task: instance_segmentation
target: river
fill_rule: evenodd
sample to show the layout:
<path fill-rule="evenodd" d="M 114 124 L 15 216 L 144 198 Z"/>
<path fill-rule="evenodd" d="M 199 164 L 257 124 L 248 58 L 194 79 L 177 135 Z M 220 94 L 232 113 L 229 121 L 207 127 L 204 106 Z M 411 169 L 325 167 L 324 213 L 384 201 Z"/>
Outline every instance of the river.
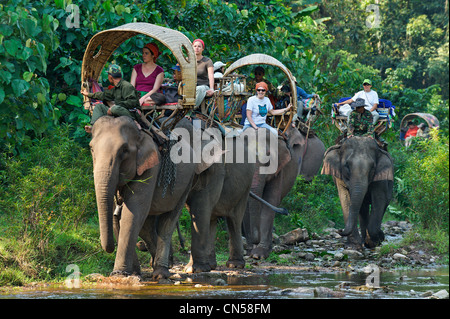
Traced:
<path fill-rule="evenodd" d="M 303 270 L 296 267 L 287 267 L 280 269 L 274 268 L 257 272 L 247 271 L 235 271 L 231 272 L 215 271 L 205 274 L 188 275 L 173 279 L 163 284 L 149 281 L 144 281 L 137 284 L 119 283 L 109 283 L 107 279 L 101 283 L 90 284 L 81 283 L 81 288 L 69 288 L 63 285 L 49 285 L 37 287 L 14 288 L 0 292 L 0 299 L 109 299 L 113 298 L 136 299 L 164 299 L 173 298 L 200 299 L 204 298 L 251 299 L 293 299 L 337 298 L 372 299 L 420 299 L 429 298 L 432 294 L 444 289 L 448 291 L 449 287 L 449 268 L 445 267 L 434 269 L 407 269 L 384 272 L 380 272 L 377 283 L 373 279 L 375 272 L 353 271 L 319 271 Z M 369 288 L 375 284 L 375 288 Z"/>

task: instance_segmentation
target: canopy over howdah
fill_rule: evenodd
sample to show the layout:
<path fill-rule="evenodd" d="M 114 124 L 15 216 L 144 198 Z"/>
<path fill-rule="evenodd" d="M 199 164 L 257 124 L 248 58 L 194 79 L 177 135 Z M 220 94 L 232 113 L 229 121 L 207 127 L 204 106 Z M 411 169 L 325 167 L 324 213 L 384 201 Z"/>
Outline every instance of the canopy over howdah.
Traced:
<path fill-rule="evenodd" d="M 439 126 L 439 122 L 437 118 L 434 115 L 426 113 L 410 113 L 403 117 L 400 127 L 402 128 L 406 126 L 408 122 L 413 120 L 416 118 L 420 118 L 426 121 L 429 127 L 432 128 L 434 127 L 438 128 Z"/>
<path fill-rule="evenodd" d="M 99 32 L 92 37 L 84 53 L 81 75 L 82 84 L 91 79 L 97 81 L 106 63 L 116 49 L 126 40 L 139 34 L 143 34 L 155 39 L 171 50 L 180 65 L 182 76 L 182 81 L 180 85 L 180 94 L 182 98 L 179 102 L 184 107 L 189 108 L 195 106 L 195 101 L 197 65 L 194 52 L 190 41 L 185 35 L 178 31 L 148 23 L 139 22 L 135 23 L 130 23 L 111 29 Z"/>

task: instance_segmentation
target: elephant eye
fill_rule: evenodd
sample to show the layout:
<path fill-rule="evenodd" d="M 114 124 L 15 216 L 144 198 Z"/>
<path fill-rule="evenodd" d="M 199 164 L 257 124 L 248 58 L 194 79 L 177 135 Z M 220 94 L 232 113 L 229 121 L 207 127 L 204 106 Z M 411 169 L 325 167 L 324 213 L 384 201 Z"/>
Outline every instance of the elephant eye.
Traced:
<path fill-rule="evenodd" d="M 348 180 L 350 177 L 350 167 L 347 162 L 343 167 L 343 177 Z"/>

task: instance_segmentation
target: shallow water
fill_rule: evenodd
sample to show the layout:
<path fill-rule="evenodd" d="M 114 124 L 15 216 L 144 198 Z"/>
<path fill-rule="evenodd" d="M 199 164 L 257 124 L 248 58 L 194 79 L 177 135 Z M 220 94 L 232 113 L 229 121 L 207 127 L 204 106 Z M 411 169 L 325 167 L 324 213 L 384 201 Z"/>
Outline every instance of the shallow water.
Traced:
<path fill-rule="evenodd" d="M 191 282 L 180 280 L 177 285 L 173 284 L 159 284 L 151 282 L 145 282 L 141 285 L 135 286 L 119 286 L 115 285 L 92 288 L 77 288 L 55 287 L 14 289 L 7 291 L 0 291 L 0 299 L 148 299 L 168 299 L 172 298 L 195 299 L 209 298 L 220 299 L 303 299 L 328 298 L 381 299 L 397 299 L 424 298 L 423 293 L 427 291 L 436 292 L 443 289 L 449 290 L 449 267 L 425 270 L 399 270 L 391 272 L 381 272 L 379 278 L 379 289 L 369 290 L 365 289 L 369 274 L 362 272 L 326 272 L 298 271 L 284 272 L 270 271 L 263 274 L 253 274 L 241 276 L 228 276 L 224 273 L 217 272 L 212 276 L 208 274 L 196 274 Z M 319 294 L 314 290 L 318 287 L 329 288 L 330 294 Z M 227 285 L 217 285 L 218 278 L 222 283 Z"/>

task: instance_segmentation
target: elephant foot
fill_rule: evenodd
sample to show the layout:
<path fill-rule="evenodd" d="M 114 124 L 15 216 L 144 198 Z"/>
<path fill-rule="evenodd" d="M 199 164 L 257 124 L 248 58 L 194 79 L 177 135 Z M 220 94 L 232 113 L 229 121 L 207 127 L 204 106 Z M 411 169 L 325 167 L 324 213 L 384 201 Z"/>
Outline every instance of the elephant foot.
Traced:
<path fill-rule="evenodd" d="M 381 245 L 385 238 L 383 231 L 380 230 L 376 235 L 377 236 L 370 236 L 368 233 L 364 241 L 364 246 L 367 248 L 372 249 L 376 247 L 377 246 Z"/>
<path fill-rule="evenodd" d="M 265 259 L 270 255 L 271 249 L 269 248 L 260 247 L 256 247 L 251 251 L 250 256 L 251 257 L 254 259 L 260 260 L 261 259 Z"/>
<path fill-rule="evenodd" d="M 363 247 L 361 243 L 353 240 L 349 237 L 345 245 L 346 248 L 353 250 L 360 251 L 360 252 L 363 251 Z"/>
<path fill-rule="evenodd" d="M 171 274 L 168 269 L 168 268 L 160 266 L 157 266 L 154 270 L 152 274 L 152 279 L 155 280 L 168 279 L 171 275 Z"/>
<path fill-rule="evenodd" d="M 229 268 L 243 269 L 245 267 L 245 263 L 244 259 L 238 259 L 236 260 L 229 260 L 226 262 L 226 266 Z"/>
<path fill-rule="evenodd" d="M 141 275 L 140 271 L 131 273 L 126 271 L 117 270 L 113 270 L 110 274 L 110 277 L 115 277 L 113 276 L 120 277 L 138 276 L 142 276 Z"/>
<path fill-rule="evenodd" d="M 209 264 L 205 264 L 193 263 L 194 264 L 189 263 L 185 268 L 184 271 L 187 273 L 194 273 L 205 272 L 209 272 L 211 271 L 211 267 Z"/>

